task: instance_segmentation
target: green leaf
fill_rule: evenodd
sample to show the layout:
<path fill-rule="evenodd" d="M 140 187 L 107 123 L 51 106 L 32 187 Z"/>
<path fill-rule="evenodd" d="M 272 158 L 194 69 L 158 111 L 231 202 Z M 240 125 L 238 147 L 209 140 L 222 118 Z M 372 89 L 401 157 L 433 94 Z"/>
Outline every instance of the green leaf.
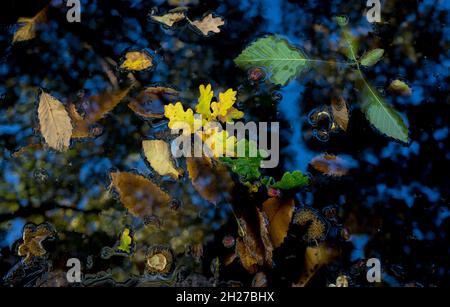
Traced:
<path fill-rule="evenodd" d="M 348 17 L 344 15 L 338 15 L 340 16 L 335 16 L 334 19 L 338 25 L 342 27 L 343 26 L 347 25 L 348 23 Z"/>
<path fill-rule="evenodd" d="M 365 81 L 361 94 L 363 105 L 362 109 L 370 123 L 377 129 L 384 134 L 388 136 L 406 143 L 409 142 L 408 129 L 402 118 L 394 108 L 390 105 L 372 88 Z"/>
<path fill-rule="evenodd" d="M 384 53 L 384 49 L 382 49 L 376 48 L 378 49 L 374 49 L 366 53 L 362 56 L 360 60 L 360 64 L 364 66 L 371 66 L 375 64 L 380 60 Z"/>
<path fill-rule="evenodd" d="M 237 142 L 237 148 L 241 142 L 245 142 L 245 156 L 236 158 L 225 157 L 221 157 L 220 160 L 229 166 L 230 166 L 232 171 L 240 176 L 242 181 L 245 182 L 257 180 L 261 175 L 259 170 L 261 165 L 261 161 L 264 159 L 261 155 L 261 151 L 257 151 L 257 157 L 250 157 L 250 146 L 255 146 L 257 145 L 253 142 L 244 139 Z"/>
<path fill-rule="evenodd" d="M 284 173 L 281 180 L 272 185 L 273 188 L 288 190 L 298 188 L 308 184 L 309 180 L 308 176 L 303 175 L 301 171 L 293 171 L 292 173 L 288 172 Z"/>
<path fill-rule="evenodd" d="M 125 228 L 121 236 L 119 245 L 117 249 L 120 251 L 127 253 L 130 253 L 131 245 L 132 241 L 132 237 L 130 235 L 130 229 L 126 228 Z"/>
<path fill-rule="evenodd" d="M 270 73 L 270 79 L 274 84 L 284 85 L 294 78 L 302 73 L 308 66 L 309 61 L 304 53 L 293 47 L 285 40 L 275 35 L 271 35 L 258 39 L 245 49 L 243 51 L 234 61 L 236 65 L 243 69 L 248 69 L 254 67 L 265 67 Z"/>
<path fill-rule="evenodd" d="M 403 95 L 407 96 L 411 95 L 412 91 L 410 87 L 404 82 L 400 80 L 396 79 L 391 82 L 388 89 L 392 92 Z"/>
<path fill-rule="evenodd" d="M 342 34 L 344 41 L 344 47 L 342 51 L 343 54 L 347 56 L 350 60 L 357 62 L 357 57 L 359 46 L 359 41 L 358 37 L 354 36 L 351 32 L 346 26 L 343 30 Z"/>

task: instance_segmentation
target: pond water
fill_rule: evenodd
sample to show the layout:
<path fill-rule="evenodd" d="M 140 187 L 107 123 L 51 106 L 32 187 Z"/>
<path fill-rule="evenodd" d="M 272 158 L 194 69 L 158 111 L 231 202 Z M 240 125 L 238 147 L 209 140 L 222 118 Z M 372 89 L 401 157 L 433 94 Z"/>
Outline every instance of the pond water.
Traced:
<path fill-rule="evenodd" d="M 325 247 L 331 256 L 313 276 L 306 277 L 306 286 L 325 287 L 336 282 L 337 276 L 345 276 L 351 286 L 446 286 L 450 285 L 449 152 L 450 5 L 448 1 L 382 1 L 380 23 L 368 23 L 366 1 L 240 1 L 236 0 L 218 1 L 186 0 L 182 1 L 94 0 L 81 2 L 81 22 L 68 23 L 66 1 L 16 1 L 5 3 L 0 16 L 0 284 L 19 286 L 71 286 L 66 277 L 68 259 L 77 258 L 82 263 L 83 286 L 123 285 L 168 286 L 298 285 L 307 264 L 309 250 Z M 195 109 L 201 84 L 211 84 L 216 96 L 230 88 L 237 91 L 237 108 L 245 113 L 244 122 L 280 122 L 280 160 L 277 168 L 261 169 L 262 175 L 280 179 L 284 173 L 298 170 L 309 176 L 309 184 L 294 191 L 267 190 L 264 186 L 252 193 L 240 177 L 223 167 L 215 174 L 203 173 L 204 164 L 194 165 L 203 181 L 195 181 L 185 158 L 175 160 L 182 175 L 177 179 L 160 175 L 148 161 L 142 148 L 142 140 L 172 140 L 162 109 L 164 105 L 182 100 L 184 106 Z M 360 68 L 368 81 L 397 112 L 408 128 L 410 140 L 406 143 L 388 137 L 376 129 L 365 117 L 355 67 L 335 63 L 349 61 L 341 51 L 342 31 L 334 16 L 345 16 L 354 36 L 359 37 L 361 54 L 376 48 L 384 49 L 384 56 L 376 65 Z M 233 60 L 255 40 L 275 33 L 310 58 L 321 60 L 285 85 L 271 83 L 269 67 L 262 69 L 267 78 L 252 81 L 251 72 L 237 66 Z M 250 237 L 262 205 L 275 192 L 281 194 L 273 199 L 293 200 L 295 220 L 306 207 L 312 216 L 306 226 L 323 224 L 326 230 L 314 240 L 304 239 L 313 231 L 288 220 L 283 243 L 273 250 L 273 259 L 266 261 L 239 251 L 239 244 L 252 244 L 244 239 Z M 43 122 L 37 113 L 43 91 L 58 99 L 67 111 L 73 105 L 85 119 L 121 95 L 116 107 L 105 107 L 105 112 L 88 126 L 89 137 L 72 138 L 69 148 L 63 151 L 53 150 L 41 132 Z M 171 201 L 148 217 L 132 213 L 122 193 L 141 186 L 136 182 L 117 188 L 111 174 L 116 172 L 138 174 L 160 187 Z M 330 129 L 332 122 L 318 123 L 310 118 L 321 112 L 330 113 L 333 98 L 342 97 L 348 107 L 348 129 Z M 144 89 L 157 86 L 175 89 L 179 97 L 158 94 L 151 107 L 151 116 L 137 115 L 128 104 L 139 100 Z M 19 17 L 35 17 L 47 4 L 46 17 L 36 25 L 34 38 L 13 42 Z M 311 161 L 325 153 L 335 155 L 344 162 L 345 174 L 330 176 L 314 167 Z M 152 58 L 152 68 L 131 72 L 119 67 L 129 51 L 142 51 Z M 203 34 L 192 24 L 209 13 L 224 20 L 218 33 Z M 366 281 L 366 260 L 378 258 L 382 266 L 381 284 Z M 169 26 L 153 21 L 150 15 L 162 15 L 174 9 L 190 17 Z M 411 92 L 407 95 L 395 95 L 387 88 L 396 79 L 404 81 Z M 129 252 L 120 249 L 125 230 L 129 230 L 132 241 Z M 145 201 L 157 192 L 144 188 L 133 200 Z M 235 182 L 229 196 L 222 197 L 228 180 Z M 255 258 L 256 265 L 241 265 Z M 158 269 L 162 260 L 168 272 Z M 262 238 L 267 258 L 267 247 L 262 229 Z"/>

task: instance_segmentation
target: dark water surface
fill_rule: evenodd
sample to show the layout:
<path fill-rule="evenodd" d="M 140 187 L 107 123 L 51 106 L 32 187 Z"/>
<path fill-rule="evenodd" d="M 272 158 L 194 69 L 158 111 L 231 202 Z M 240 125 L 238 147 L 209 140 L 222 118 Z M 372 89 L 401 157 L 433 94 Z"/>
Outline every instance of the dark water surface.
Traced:
<path fill-rule="evenodd" d="M 45 5 L 47 1 L 10 1 L 3 3 L 0 22 L 0 276 L 5 284 L 22 285 L 65 284 L 66 259 L 75 257 L 82 261 L 86 285 L 234 285 L 250 285 L 253 277 L 236 262 L 214 268 L 216 256 L 221 261 L 235 250 L 224 246 L 222 240 L 226 235 L 237 236 L 237 227 L 230 204 L 212 205 L 199 196 L 187 176 L 177 181 L 160 177 L 149 167 L 142 153 L 141 142 L 167 133 L 167 121 L 160 119 L 142 119 L 127 107 L 137 89 L 98 123 L 99 137 L 72 142 L 69 150 L 63 153 L 36 146 L 19 155 L 13 154 L 27 145 L 43 143 L 37 117 L 38 89 L 43 88 L 66 104 L 75 103 L 80 107 L 91 96 L 114 91 L 114 79 L 121 88 L 128 82 L 126 73 L 114 67 L 128 50 L 148 50 L 155 56 L 156 66 L 151 70 L 133 74 L 142 87 L 156 84 L 176 88 L 182 93 L 182 101 L 193 108 L 197 101 L 198 85 L 211 83 L 215 90 L 238 89 L 238 109 L 245 111 L 245 121 L 279 121 L 281 136 L 280 166 L 263 172 L 278 178 L 286 171 L 301 170 L 313 178 L 311 185 L 295 195 L 296 207 L 309 206 L 323 213 L 332 206 L 339 220 L 329 231 L 325 241 L 333 245 L 338 255 L 311 279 L 310 285 L 325 287 L 343 273 L 353 286 L 370 286 L 362 272 L 366 259 L 374 257 L 381 260 L 383 286 L 450 286 L 449 130 L 450 26 L 450 1 L 382 1 L 382 24 L 370 24 L 365 17 L 365 1 L 181 1 L 95 0 L 82 2 L 81 23 L 67 23 L 65 1 L 53 1 L 48 10 L 48 20 L 38 31 L 35 39 L 15 44 L 11 43 L 18 17 L 35 16 Z M 344 60 L 337 47 L 339 28 L 332 19 L 336 15 L 347 15 L 351 27 L 362 37 L 360 50 L 385 49 L 384 59 L 372 68 L 364 70 L 365 75 L 407 121 L 410 133 L 410 143 L 405 145 L 384 136 L 370 126 L 360 109 L 360 102 L 350 75 L 342 67 L 332 70 L 319 66 L 281 88 L 268 82 L 256 83 L 248 81 L 247 72 L 236 67 L 233 61 L 249 43 L 266 34 L 278 33 L 313 58 Z M 172 218 L 148 225 L 128 214 L 109 188 L 111 170 L 132 171 L 151 178 L 182 204 Z M 171 30 L 151 21 L 147 16 L 154 7 L 163 13 L 177 6 L 189 6 L 189 18 L 195 19 L 210 11 L 226 19 L 220 33 L 203 37 L 182 22 Z M 289 286 L 297 279 L 302 266 L 305 247 L 290 233 L 285 243 L 274 255 L 275 267 L 265 270 L 269 284 Z M 349 130 L 330 133 L 325 141 L 314 136 L 314 128 L 308 121 L 308 114 L 329 103 L 337 93 L 343 96 L 350 107 Z M 39 224 L 49 222 L 57 232 L 55 240 L 44 240 L 46 258 L 34 267 L 26 267 L 18 253 L 24 226 L 30 223 Z M 155 246 L 165 246 L 174 254 L 175 268 L 167 277 L 146 276 L 144 265 L 145 251 Z M 308 162 L 325 151 L 346 158 L 352 167 L 348 175 L 336 178 L 313 173 Z M 121 255 L 105 256 L 105 248 L 114 246 L 125 226 L 134 230 L 133 256 Z M 412 89 L 412 96 L 394 96 L 385 90 L 393 79 L 403 79 Z M 262 195 L 252 198 L 236 196 L 231 202 L 234 208 L 254 202 L 259 206 L 268 196 Z M 347 241 L 337 238 L 343 228 L 351 235 Z"/>

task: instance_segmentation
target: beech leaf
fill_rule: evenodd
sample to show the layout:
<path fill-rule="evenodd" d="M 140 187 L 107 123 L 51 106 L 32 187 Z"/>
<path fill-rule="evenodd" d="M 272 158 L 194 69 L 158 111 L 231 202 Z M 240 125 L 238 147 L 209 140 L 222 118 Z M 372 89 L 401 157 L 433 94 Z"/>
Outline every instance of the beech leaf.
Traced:
<path fill-rule="evenodd" d="M 169 175 L 175 179 L 179 179 L 180 173 L 178 169 L 174 165 L 171 155 L 169 144 L 162 140 L 144 140 L 142 143 L 144 153 L 146 158 L 149 162 L 151 166 L 156 172 L 162 176 Z"/>
<path fill-rule="evenodd" d="M 52 148 L 59 151 L 67 150 L 69 147 L 73 129 L 70 117 L 63 104 L 55 98 L 48 94 L 42 91 L 40 97 L 38 111 L 38 116 L 41 134 L 44 138 L 46 143 Z"/>
<path fill-rule="evenodd" d="M 18 23 L 22 25 L 15 31 L 13 38 L 13 43 L 15 43 L 33 39 L 36 35 L 36 28 L 38 24 L 43 22 L 46 20 L 47 6 L 31 18 L 25 18 L 23 17 L 18 19 Z"/>
<path fill-rule="evenodd" d="M 269 221 L 269 231 L 270 235 L 274 248 L 278 247 L 282 244 L 284 240 L 287 235 L 292 218 L 295 205 L 293 198 L 283 199 L 273 197 L 265 201 L 262 206 L 262 210 L 266 215 Z"/>

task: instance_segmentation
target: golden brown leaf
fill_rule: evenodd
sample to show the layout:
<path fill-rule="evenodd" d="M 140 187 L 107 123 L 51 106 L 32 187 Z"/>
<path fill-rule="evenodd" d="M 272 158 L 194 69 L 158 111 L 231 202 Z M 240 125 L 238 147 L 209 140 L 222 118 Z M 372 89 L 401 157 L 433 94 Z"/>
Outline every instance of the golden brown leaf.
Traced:
<path fill-rule="evenodd" d="M 153 57 L 148 54 L 147 52 L 143 51 L 131 51 L 126 53 L 125 58 L 125 59 L 120 66 L 121 69 L 129 70 L 134 71 L 139 71 L 144 70 L 153 66 Z"/>
<path fill-rule="evenodd" d="M 329 262 L 335 253 L 332 249 L 322 244 L 318 246 L 312 247 L 307 247 L 305 254 L 305 260 L 303 269 L 299 279 L 297 283 L 293 284 L 294 287 L 304 287 L 321 267 Z"/>
<path fill-rule="evenodd" d="M 241 236 L 236 241 L 236 252 L 241 261 L 242 265 L 249 273 L 253 274 L 257 272 L 259 266 L 263 266 L 265 262 L 266 258 L 265 250 L 262 242 L 259 233 L 254 229 L 242 217 L 238 217 L 238 221 L 241 231 Z"/>
<path fill-rule="evenodd" d="M 195 158 L 190 157 L 186 159 L 189 176 L 196 191 L 206 200 L 216 205 L 222 200 L 228 199 L 234 186 L 234 183 L 226 167 L 220 163 L 214 161 L 207 157 Z"/>
<path fill-rule="evenodd" d="M 50 95 L 44 92 L 42 92 L 40 96 L 38 111 L 38 115 L 41 133 L 48 145 L 55 150 L 62 151 L 67 150 L 69 146 L 73 128 L 69 115 L 62 103 Z"/>
<path fill-rule="evenodd" d="M 175 179 L 177 179 L 181 175 L 179 170 L 175 167 L 173 161 L 171 157 L 171 153 L 169 148 L 169 144 L 162 140 L 144 140 L 142 143 L 144 153 L 146 158 L 149 162 L 151 166 L 156 172 L 162 176 L 169 175 Z"/>
<path fill-rule="evenodd" d="M 56 232 L 50 224 L 43 224 L 36 226 L 32 224 L 28 224 L 28 225 L 24 227 L 23 236 L 23 240 L 22 244 L 18 247 L 18 255 L 24 257 L 24 262 L 29 264 L 36 258 L 43 257 L 46 253 L 46 251 L 42 245 L 43 241 L 49 238 L 55 238 Z"/>
<path fill-rule="evenodd" d="M 169 27 L 171 27 L 176 23 L 180 21 L 185 19 L 185 15 L 184 12 L 172 12 L 159 16 L 155 15 L 151 15 L 151 19 L 155 21 L 165 25 Z"/>
<path fill-rule="evenodd" d="M 202 34 L 206 36 L 211 32 L 216 33 L 220 33 L 220 31 L 219 27 L 223 25 L 224 25 L 224 20 L 220 17 L 215 17 L 214 18 L 212 14 L 210 14 L 200 19 L 202 20 L 196 20 L 190 23 L 194 26 L 194 27 L 198 29 Z"/>
<path fill-rule="evenodd" d="M 128 94 L 132 87 L 132 85 L 127 88 L 115 91 L 111 93 L 106 93 L 90 97 L 86 106 L 84 109 L 84 117 L 79 114 L 74 104 L 69 104 L 69 114 L 74 124 L 74 128 L 72 138 L 83 138 L 96 136 L 90 129 L 94 124 L 105 116 L 109 112 L 115 108 Z"/>
<path fill-rule="evenodd" d="M 164 105 L 172 100 L 179 95 L 179 92 L 173 89 L 165 87 L 157 86 L 155 87 L 147 87 L 134 99 L 128 105 L 129 108 L 138 115 L 145 118 L 164 118 Z"/>
<path fill-rule="evenodd" d="M 293 219 L 293 223 L 307 228 L 303 230 L 305 231 L 304 240 L 310 243 L 315 243 L 324 239 L 328 231 L 328 224 L 326 220 L 317 212 L 313 209 L 308 207 L 303 207 L 298 210 L 294 215 Z"/>
<path fill-rule="evenodd" d="M 347 174 L 349 170 L 349 164 L 343 159 L 337 156 L 330 154 L 323 154 L 313 158 L 310 162 L 310 165 L 315 169 L 326 175 L 339 177 Z"/>
<path fill-rule="evenodd" d="M 267 279 L 267 275 L 263 272 L 261 271 L 257 273 L 256 273 L 252 281 L 252 287 L 259 287 L 257 288 L 263 287 L 267 287 L 267 283 L 268 283 Z"/>
<path fill-rule="evenodd" d="M 266 213 L 257 209 L 258 213 L 259 228 L 261 240 L 264 248 L 264 259 L 266 264 L 270 267 L 271 267 L 273 263 L 273 258 L 272 260 L 274 246 L 273 245 L 269 231 L 270 224 L 267 216 Z"/>
<path fill-rule="evenodd" d="M 18 21 L 19 24 L 22 24 L 17 30 L 14 34 L 13 39 L 13 43 L 34 39 L 36 35 L 36 26 L 40 23 L 44 22 L 46 20 L 47 6 L 31 18 L 19 18 Z"/>
<path fill-rule="evenodd" d="M 346 131 L 347 129 L 349 119 L 348 110 L 345 100 L 341 97 L 338 98 L 340 99 L 332 99 L 331 107 L 334 121 L 342 130 Z"/>
<path fill-rule="evenodd" d="M 143 219 L 150 216 L 162 216 L 168 209 L 169 211 L 168 205 L 171 198 L 167 193 L 163 191 L 154 183 L 142 176 L 127 172 L 113 172 L 111 175 L 112 181 L 111 186 L 118 192 L 121 203 L 134 215 L 143 218 Z"/>
<path fill-rule="evenodd" d="M 292 198 L 284 199 L 273 197 L 265 201 L 262 206 L 263 211 L 267 215 L 269 222 L 269 231 L 270 235 L 274 248 L 279 247 L 283 242 L 287 234 L 292 217 L 294 208 L 294 201 Z"/>

